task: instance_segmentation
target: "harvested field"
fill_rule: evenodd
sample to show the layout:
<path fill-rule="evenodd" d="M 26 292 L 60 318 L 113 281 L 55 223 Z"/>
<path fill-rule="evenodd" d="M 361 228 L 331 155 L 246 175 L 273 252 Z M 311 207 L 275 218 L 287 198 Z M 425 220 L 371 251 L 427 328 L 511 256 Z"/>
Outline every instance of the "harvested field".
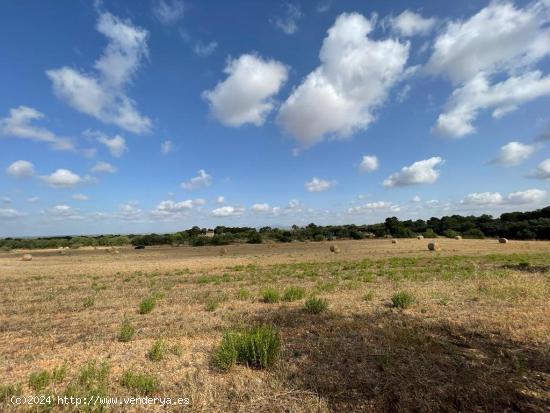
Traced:
<path fill-rule="evenodd" d="M 0 411 L 29 411 L 9 404 L 11 395 L 150 396 L 190 399 L 183 411 L 275 412 L 494 411 L 546 412 L 550 399 L 550 242 L 536 242 L 439 239 L 442 251 L 428 251 L 428 239 L 400 239 L 397 245 L 388 240 L 377 240 L 298 243 L 266 245 L 230 245 L 222 257 L 219 247 L 163 247 L 140 250 L 121 248 L 118 256 L 94 249 L 71 250 L 62 256 L 55 250 L 32 250 L 33 261 L 19 261 L 24 251 L 0 252 Z M 279 333 L 282 346 L 278 362 L 264 370 L 238 365 L 226 372 L 218 369 L 212 359 L 225 330 L 254 325 L 270 325 Z M 126 406 L 106 411 L 182 411 L 182 406 Z M 322 298 L 329 307 L 305 312 L 305 301 L 312 297 Z M 402 308 L 392 307 L 392 297 L 411 297 Z M 52 405 L 44 411 L 75 411 L 75 406 Z M 281 294 L 266 302 L 264 295 L 267 290 Z M 338 245 L 341 254 L 330 253 L 330 244 Z"/>

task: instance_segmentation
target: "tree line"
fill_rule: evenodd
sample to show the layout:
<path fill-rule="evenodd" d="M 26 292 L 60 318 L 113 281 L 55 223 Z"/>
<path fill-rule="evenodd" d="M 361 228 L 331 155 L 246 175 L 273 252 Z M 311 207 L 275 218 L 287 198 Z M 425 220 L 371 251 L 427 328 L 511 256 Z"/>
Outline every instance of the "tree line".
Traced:
<path fill-rule="evenodd" d="M 402 221 L 395 217 L 389 217 L 382 223 L 366 225 L 339 225 L 319 226 L 312 223 L 304 227 L 294 226 L 285 229 L 266 226 L 258 229 L 250 227 L 232 227 L 218 226 L 213 230 L 195 226 L 186 230 L 167 234 L 76 236 L 25 238 L 8 238 L 0 239 L 0 249 L 7 250 L 21 248 L 31 249 L 44 248 L 76 248 L 88 246 L 98 247 L 131 245 L 136 246 L 171 245 L 189 245 L 194 246 L 217 245 L 226 245 L 234 243 L 249 243 L 253 244 L 265 242 L 319 241 L 339 239 L 357 239 L 386 237 L 399 238 L 409 238 L 421 235 L 427 238 L 434 238 L 439 236 L 452 238 L 457 236 L 480 239 L 487 237 L 502 237 L 521 240 L 550 240 L 550 206 L 536 211 L 503 213 L 499 218 L 494 218 L 490 215 L 472 216 L 451 215 L 439 218 L 433 217 L 427 220 L 408 220 Z"/>

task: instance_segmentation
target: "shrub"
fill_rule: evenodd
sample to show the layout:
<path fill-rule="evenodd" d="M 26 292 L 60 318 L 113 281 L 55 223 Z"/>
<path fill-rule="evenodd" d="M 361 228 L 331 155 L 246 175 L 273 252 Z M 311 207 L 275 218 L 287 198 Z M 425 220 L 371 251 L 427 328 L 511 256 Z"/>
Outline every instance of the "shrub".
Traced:
<path fill-rule="evenodd" d="M 81 385 L 85 385 L 86 387 L 90 387 L 95 384 L 105 384 L 108 377 L 110 368 L 108 363 L 105 362 L 98 365 L 95 361 L 89 361 L 85 366 L 80 369 L 79 376 L 78 380 Z"/>
<path fill-rule="evenodd" d="M 423 235 L 426 238 L 437 238 L 437 234 L 433 231 L 434 230 L 430 228 L 426 230 Z"/>
<path fill-rule="evenodd" d="M 122 323 L 121 328 L 118 335 L 118 341 L 123 342 L 129 342 L 133 337 L 135 333 L 135 329 L 132 325 L 129 319 L 124 319 Z"/>
<path fill-rule="evenodd" d="M 279 297 L 279 293 L 276 289 L 270 288 L 264 291 L 262 295 L 263 295 L 263 301 L 266 303 L 276 303 L 279 301 L 280 295 Z"/>
<path fill-rule="evenodd" d="M 157 391 L 159 387 L 158 381 L 155 377 L 150 375 L 144 374 L 135 373 L 130 370 L 126 370 L 123 374 L 121 380 L 121 385 L 129 389 L 137 392 L 141 395 L 149 395 Z"/>
<path fill-rule="evenodd" d="M 328 303 L 326 299 L 319 298 L 315 297 L 311 297 L 306 300 L 305 305 L 305 310 L 309 313 L 313 314 L 317 314 L 326 311 L 328 307 Z"/>
<path fill-rule="evenodd" d="M 289 302 L 295 301 L 298 300 L 303 299 L 305 295 L 305 291 L 303 288 L 299 287 L 288 287 L 284 292 L 283 296 L 283 300 Z"/>
<path fill-rule="evenodd" d="M 156 298 L 152 296 L 151 296 L 142 300 L 139 307 L 139 313 L 141 314 L 145 314 L 149 313 L 153 310 L 156 305 Z"/>
<path fill-rule="evenodd" d="M 318 233 L 314 235 L 313 240 L 313 241 L 317 242 L 321 242 L 325 240 L 325 238 L 323 234 L 319 233 Z"/>
<path fill-rule="evenodd" d="M 84 301 L 83 305 L 85 309 L 86 308 L 89 308 L 93 306 L 95 302 L 95 296 L 88 296 Z"/>
<path fill-rule="evenodd" d="M 42 390 L 49 385 L 51 378 L 50 373 L 46 370 L 41 370 L 43 371 L 33 372 L 29 377 L 29 385 L 33 390 L 38 391 Z"/>
<path fill-rule="evenodd" d="M 403 291 L 394 294 L 391 299 L 393 307 L 403 309 L 405 309 L 411 306 L 416 301 L 413 295 L 407 292 Z"/>
<path fill-rule="evenodd" d="M 155 342 L 149 351 L 147 355 L 148 359 L 152 361 L 161 361 L 164 357 L 166 347 L 164 341 L 160 338 L 155 341 Z"/>
<path fill-rule="evenodd" d="M 279 356 L 281 344 L 278 332 L 269 326 L 261 326 L 241 331 L 227 331 L 224 335 L 221 343 L 214 355 L 214 363 L 220 368 L 224 370 L 228 370 L 236 364 L 242 364 L 254 368 L 266 368 L 272 366 Z"/>
<path fill-rule="evenodd" d="M 448 229 L 443 232 L 443 235 L 448 238 L 454 238 L 461 235 L 459 232 L 452 230 Z"/>
<path fill-rule="evenodd" d="M 480 230 L 476 228 L 473 228 L 463 232 L 463 236 L 464 238 L 473 239 L 481 239 L 485 238 L 485 237 L 484 233 Z"/>
<path fill-rule="evenodd" d="M 247 243 L 252 244 L 261 244 L 263 241 L 262 235 L 259 233 L 255 231 L 254 231 L 250 233 L 247 240 Z"/>

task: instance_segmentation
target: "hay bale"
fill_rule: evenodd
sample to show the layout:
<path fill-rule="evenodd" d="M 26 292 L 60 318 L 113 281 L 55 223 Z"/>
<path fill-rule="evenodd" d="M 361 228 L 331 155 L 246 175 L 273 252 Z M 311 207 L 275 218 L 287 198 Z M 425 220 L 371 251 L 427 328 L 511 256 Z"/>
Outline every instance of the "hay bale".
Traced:
<path fill-rule="evenodd" d="M 330 244 L 330 251 L 334 253 L 338 253 L 340 252 L 340 248 L 336 245 L 332 244 L 331 246 Z"/>
<path fill-rule="evenodd" d="M 418 235 L 417 238 L 419 240 L 423 240 L 424 238 L 424 236 L 420 235 Z"/>
<path fill-rule="evenodd" d="M 28 254 L 24 254 L 21 259 L 23 261 L 32 261 L 32 257 L 33 258 L 31 254 L 27 253 Z"/>
<path fill-rule="evenodd" d="M 462 240 L 462 236 L 457 235 L 457 236 L 454 237 L 455 240 Z"/>
<path fill-rule="evenodd" d="M 435 242 L 430 242 L 428 245 L 428 249 L 431 251 L 440 251 L 441 249 L 441 248 L 438 242 L 434 241 Z"/>
<path fill-rule="evenodd" d="M 392 244 L 397 244 L 397 240 L 395 239 L 393 239 L 391 240 Z"/>
<path fill-rule="evenodd" d="M 499 238 L 499 243 L 504 244 L 508 243 L 508 239 L 504 238 Z"/>
<path fill-rule="evenodd" d="M 228 252 L 227 248 L 221 248 L 219 252 L 219 255 L 222 256 L 226 255 Z"/>

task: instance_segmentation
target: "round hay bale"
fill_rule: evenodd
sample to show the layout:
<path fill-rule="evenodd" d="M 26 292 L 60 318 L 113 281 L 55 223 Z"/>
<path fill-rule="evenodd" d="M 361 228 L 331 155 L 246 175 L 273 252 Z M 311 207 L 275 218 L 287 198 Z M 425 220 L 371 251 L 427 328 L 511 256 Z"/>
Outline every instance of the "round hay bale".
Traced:
<path fill-rule="evenodd" d="M 340 252 L 340 248 L 336 245 L 332 244 L 331 246 L 330 244 L 330 251 L 334 253 L 338 253 Z"/>
<path fill-rule="evenodd" d="M 219 252 L 219 255 L 222 256 L 226 255 L 228 252 L 227 248 L 221 248 Z"/>
<path fill-rule="evenodd" d="M 423 240 L 424 238 L 424 236 L 420 235 L 418 235 L 417 238 L 419 240 Z"/>
<path fill-rule="evenodd" d="M 395 239 L 393 239 L 391 240 L 392 244 L 397 244 L 397 240 Z"/>
<path fill-rule="evenodd" d="M 23 261 L 32 261 L 33 258 L 31 254 L 27 253 L 23 255 L 21 259 Z"/>
<path fill-rule="evenodd" d="M 431 251 L 440 251 L 441 249 L 441 248 L 438 242 L 433 241 L 435 242 L 430 242 L 428 245 L 428 249 Z"/>
<path fill-rule="evenodd" d="M 454 237 L 455 240 L 462 240 L 462 236 L 457 235 L 457 236 Z"/>
<path fill-rule="evenodd" d="M 504 244 L 508 243 L 509 242 L 508 239 L 504 238 L 499 238 L 499 243 Z"/>

